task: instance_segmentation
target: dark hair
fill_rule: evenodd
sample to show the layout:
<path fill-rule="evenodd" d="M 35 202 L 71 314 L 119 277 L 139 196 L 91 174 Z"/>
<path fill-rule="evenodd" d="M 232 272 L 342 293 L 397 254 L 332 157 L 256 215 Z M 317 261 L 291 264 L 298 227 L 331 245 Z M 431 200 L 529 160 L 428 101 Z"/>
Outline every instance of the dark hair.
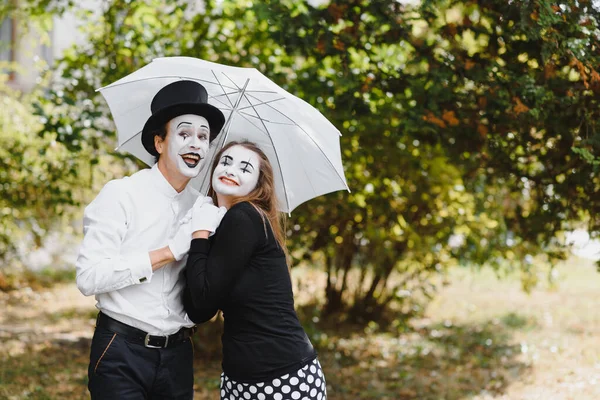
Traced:
<path fill-rule="evenodd" d="M 168 122 L 164 124 L 161 124 L 153 133 L 153 140 L 155 140 L 154 138 L 155 136 L 159 136 L 163 142 L 165 140 L 168 132 L 168 124 L 170 122 Z M 159 152 L 155 159 L 156 164 L 160 158 L 161 154 Z"/>
<path fill-rule="evenodd" d="M 277 242 L 288 258 L 282 221 L 283 215 L 278 210 L 278 203 L 275 190 L 275 186 L 273 170 L 272 166 L 264 152 L 254 143 L 249 141 L 232 141 L 224 146 L 216 155 L 209 176 L 211 178 L 224 152 L 230 148 L 237 145 L 241 146 L 256 153 L 260 159 L 259 177 L 255 189 L 245 196 L 239 197 L 233 200 L 231 206 L 243 202 L 248 202 L 257 208 L 267 219 L 270 224 Z M 216 205 L 217 198 L 211 182 L 211 184 L 208 195 L 212 197 Z"/>

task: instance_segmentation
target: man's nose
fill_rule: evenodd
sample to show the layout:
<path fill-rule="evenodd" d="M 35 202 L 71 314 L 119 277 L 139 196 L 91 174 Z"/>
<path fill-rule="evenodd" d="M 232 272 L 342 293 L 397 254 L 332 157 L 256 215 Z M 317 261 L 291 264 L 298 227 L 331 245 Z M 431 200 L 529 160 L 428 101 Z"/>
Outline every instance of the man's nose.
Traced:
<path fill-rule="evenodd" d="M 192 138 L 190 145 L 190 147 L 192 147 L 198 149 L 200 146 L 200 140 L 197 135 L 193 135 Z"/>

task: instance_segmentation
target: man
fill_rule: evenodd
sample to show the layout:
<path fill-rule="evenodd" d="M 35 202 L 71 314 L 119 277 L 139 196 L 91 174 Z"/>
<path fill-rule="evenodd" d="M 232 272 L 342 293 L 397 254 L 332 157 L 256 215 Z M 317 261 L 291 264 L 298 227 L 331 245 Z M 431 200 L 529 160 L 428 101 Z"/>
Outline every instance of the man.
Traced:
<path fill-rule="evenodd" d="M 193 351 L 190 337 L 194 324 L 183 309 L 182 296 L 184 285 L 181 274 L 191 239 L 190 223 L 179 225 L 194 203 L 209 201 L 188 185 L 190 179 L 198 175 L 205 161 L 210 142 L 217 136 L 224 123 L 224 117 L 220 110 L 207 103 L 207 91 L 197 82 L 181 80 L 166 86 L 155 95 L 151 104 L 151 115 L 142 130 L 142 144 L 146 150 L 158 159 L 152 168 L 139 171 L 131 176 L 109 182 L 84 212 L 84 238 L 76 264 L 78 289 L 86 296 L 95 295 L 99 312 L 91 347 L 88 386 L 93 399 L 193 399 Z M 214 233 L 220 218 L 206 218 L 206 228 Z M 212 213 L 222 218 L 223 213 Z"/>

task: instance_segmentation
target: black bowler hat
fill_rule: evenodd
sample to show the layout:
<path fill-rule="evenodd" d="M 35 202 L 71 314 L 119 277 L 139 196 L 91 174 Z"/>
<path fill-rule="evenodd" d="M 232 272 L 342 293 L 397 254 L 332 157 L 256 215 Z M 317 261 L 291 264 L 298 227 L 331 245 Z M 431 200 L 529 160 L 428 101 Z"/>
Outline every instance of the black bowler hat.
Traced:
<path fill-rule="evenodd" d="M 224 124 L 225 118 L 222 112 L 215 106 L 208 104 L 208 95 L 206 90 L 202 85 L 197 82 L 188 80 L 181 80 L 172 83 L 162 88 L 154 97 L 150 106 L 152 114 L 144 126 L 142 133 L 142 143 L 145 149 L 152 155 L 156 157 L 159 155 L 154 144 L 154 139 L 159 128 L 173 118 L 181 115 L 190 114 L 198 115 L 206 118 L 209 124 L 210 132 L 209 140 L 212 141 L 219 133 Z"/>

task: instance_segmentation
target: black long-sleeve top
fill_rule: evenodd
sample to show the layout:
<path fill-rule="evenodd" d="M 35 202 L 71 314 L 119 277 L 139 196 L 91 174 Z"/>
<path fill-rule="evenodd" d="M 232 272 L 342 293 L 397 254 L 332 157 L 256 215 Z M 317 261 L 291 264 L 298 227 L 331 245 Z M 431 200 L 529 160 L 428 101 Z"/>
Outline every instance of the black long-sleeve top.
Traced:
<path fill-rule="evenodd" d="M 315 358 L 316 353 L 295 313 L 292 286 L 284 252 L 279 246 L 268 223 L 251 204 L 244 202 L 231 207 L 225 215 L 215 235 L 210 239 L 192 239 L 185 274 L 188 285 L 183 298 L 186 310 L 194 322 L 203 322 L 211 318 L 219 308 L 224 312 L 224 331 L 222 336 L 223 354 L 222 368 L 229 378 L 239 382 L 250 383 L 267 381 L 299 369 Z"/>

